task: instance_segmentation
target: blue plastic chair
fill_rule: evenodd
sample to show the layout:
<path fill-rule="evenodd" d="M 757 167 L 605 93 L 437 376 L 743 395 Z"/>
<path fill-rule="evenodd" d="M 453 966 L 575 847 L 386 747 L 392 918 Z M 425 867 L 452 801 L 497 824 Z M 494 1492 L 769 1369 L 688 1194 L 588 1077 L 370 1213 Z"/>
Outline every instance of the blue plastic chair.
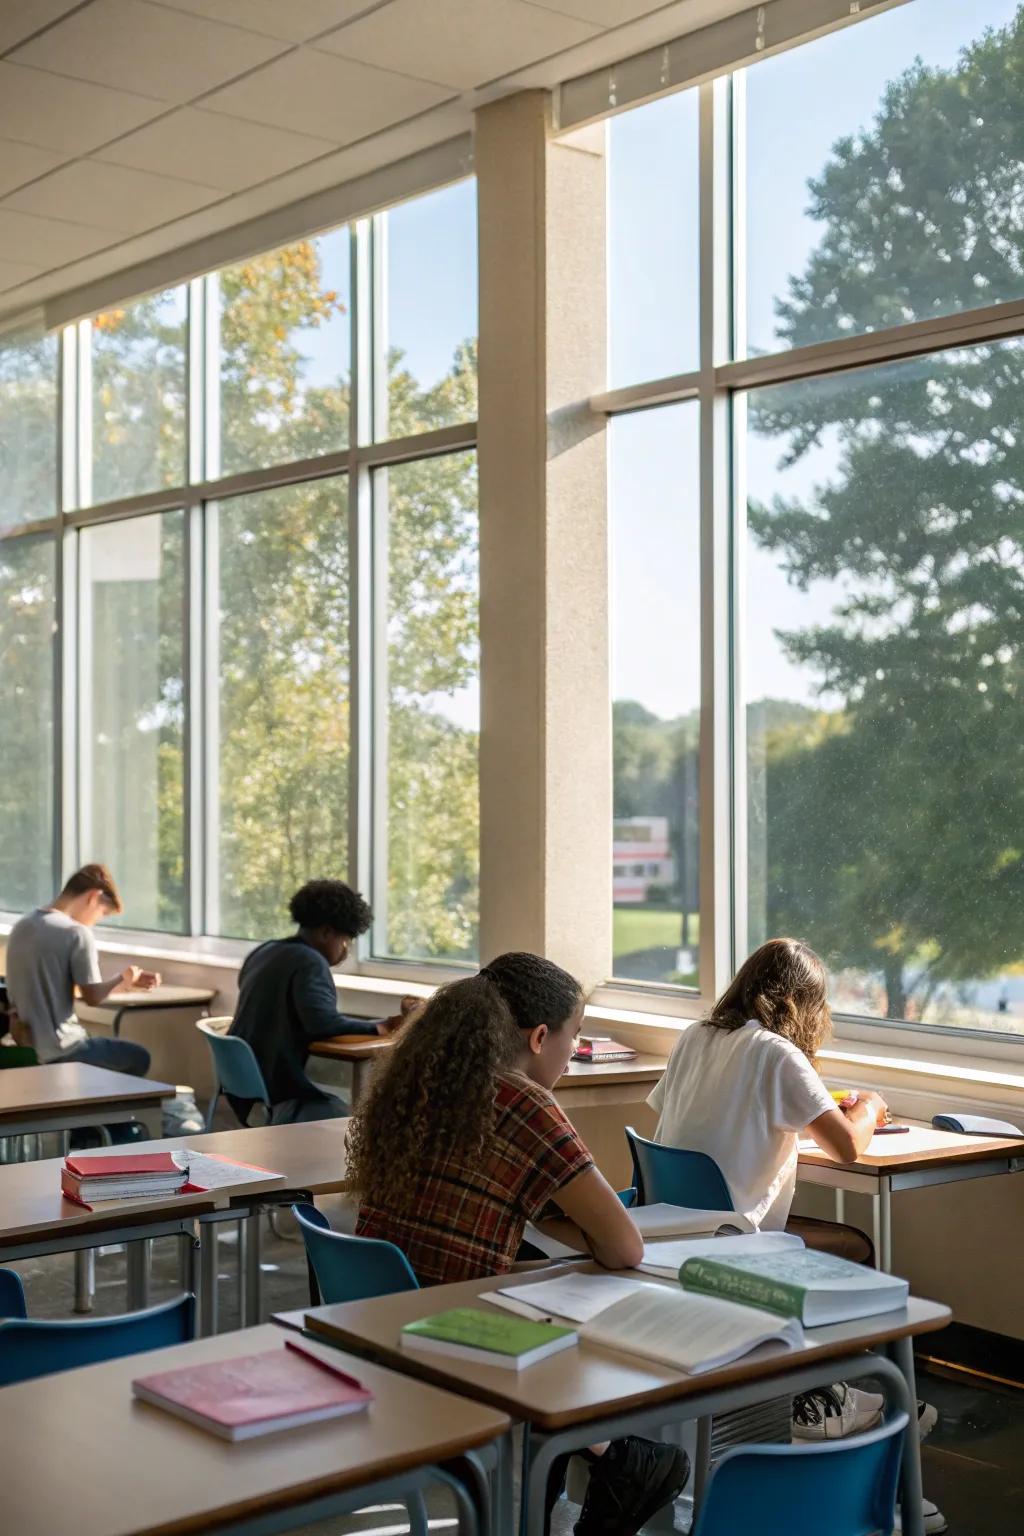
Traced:
<path fill-rule="evenodd" d="M 893 1531 L 899 1466 L 908 1417 L 902 1410 L 876 1429 L 859 1436 L 823 1443 L 741 1447 L 725 1453 L 712 1470 L 691 1536 L 733 1536 L 742 1531 L 751 1536 L 820 1536 L 827 1527 L 828 1536 L 866 1536 Z"/>
<path fill-rule="evenodd" d="M 0 1269 L 0 1321 L 7 1319 L 23 1319 L 28 1317 L 23 1285 L 19 1274 L 12 1270 Z"/>
<path fill-rule="evenodd" d="M 194 1336 L 194 1298 L 190 1294 L 150 1309 L 117 1317 L 75 1320 L 11 1319 L 0 1321 L 0 1386 L 122 1356 L 189 1342 Z"/>
<path fill-rule="evenodd" d="M 618 1198 L 622 1204 L 627 1209 L 632 1209 L 637 1203 L 637 1188 L 631 1187 L 617 1192 Z"/>
<path fill-rule="evenodd" d="M 633 1161 L 634 1181 L 640 1205 L 664 1203 L 700 1210 L 731 1211 L 735 1209 L 733 1198 L 723 1175 L 714 1160 L 706 1154 L 656 1143 L 640 1136 L 631 1126 L 625 1129 Z"/>
<path fill-rule="evenodd" d="M 361 1300 L 420 1288 L 419 1283 L 404 1253 L 395 1245 L 385 1241 L 334 1232 L 324 1214 L 309 1204 L 293 1204 L 292 1211 L 300 1226 L 309 1259 L 323 1303 L 330 1304 Z"/>
<path fill-rule="evenodd" d="M 206 1118 L 206 1131 L 212 1130 L 217 1103 L 222 1094 L 229 1094 L 241 1099 L 259 1102 L 265 1106 L 269 1120 L 272 1112 L 269 1093 L 253 1050 L 247 1041 L 224 1032 L 232 1021 L 225 1019 L 197 1020 L 197 1027 L 206 1037 L 211 1051 L 216 1088 L 209 1102 Z"/>

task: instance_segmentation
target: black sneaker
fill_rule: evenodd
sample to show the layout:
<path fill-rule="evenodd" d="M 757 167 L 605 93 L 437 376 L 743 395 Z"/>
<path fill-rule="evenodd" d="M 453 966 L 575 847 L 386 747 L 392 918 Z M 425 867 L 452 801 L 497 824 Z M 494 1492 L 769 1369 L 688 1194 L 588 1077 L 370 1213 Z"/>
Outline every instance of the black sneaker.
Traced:
<path fill-rule="evenodd" d="M 674 1500 L 688 1480 L 690 1467 L 686 1453 L 677 1447 L 632 1436 L 613 1442 L 593 1467 L 580 1517 L 574 1528 L 574 1536 L 633 1536 L 660 1508 Z"/>

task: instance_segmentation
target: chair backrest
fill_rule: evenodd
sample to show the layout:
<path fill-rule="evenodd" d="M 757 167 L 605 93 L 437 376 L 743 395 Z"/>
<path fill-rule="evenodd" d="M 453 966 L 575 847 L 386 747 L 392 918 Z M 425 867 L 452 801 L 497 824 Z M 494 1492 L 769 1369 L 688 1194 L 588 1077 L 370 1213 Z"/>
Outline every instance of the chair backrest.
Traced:
<path fill-rule="evenodd" d="M 218 1086 L 217 1093 L 226 1093 L 241 1099 L 258 1101 L 270 1108 L 269 1094 L 256 1057 L 248 1042 L 236 1036 L 230 1036 L 225 1032 L 232 1022 L 229 1018 L 197 1020 L 197 1028 L 206 1036 L 212 1056 L 214 1072 Z"/>
<path fill-rule="evenodd" d="M 819 1536 L 826 1527 L 829 1536 L 864 1536 L 893 1530 L 897 1484 L 904 1434 L 909 1422 L 907 1413 L 899 1412 L 876 1429 L 863 1435 L 822 1443 L 742 1447 L 725 1453 L 713 1468 L 691 1536 L 731 1536 L 756 1526 L 757 1536 Z"/>
<path fill-rule="evenodd" d="M 622 1204 L 627 1209 L 631 1209 L 637 1204 L 637 1190 L 634 1186 L 617 1192 L 618 1198 Z"/>
<path fill-rule="evenodd" d="M 187 1295 L 147 1310 L 116 1317 L 75 1320 L 11 1319 L 0 1322 L 0 1386 L 97 1362 L 190 1341 L 194 1335 L 194 1297 Z"/>
<path fill-rule="evenodd" d="M 310 1204 L 294 1204 L 291 1210 L 299 1223 L 323 1302 L 330 1304 L 366 1299 L 419 1288 L 419 1283 L 406 1257 L 398 1247 L 385 1241 L 333 1232 L 325 1216 Z"/>
<path fill-rule="evenodd" d="M 693 1209 L 730 1211 L 735 1208 L 731 1192 L 717 1164 L 709 1155 L 657 1143 L 642 1137 L 631 1127 L 626 1127 L 626 1134 L 633 1160 L 633 1182 L 637 1190 L 639 1204 L 667 1203 Z"/>
<path fill-rule="evenodd" d="M 20 1276 L 16 1271 L 0 1268 L 0 1319 L 25 1319 L 27 1312 L 23 1284 Z"/>

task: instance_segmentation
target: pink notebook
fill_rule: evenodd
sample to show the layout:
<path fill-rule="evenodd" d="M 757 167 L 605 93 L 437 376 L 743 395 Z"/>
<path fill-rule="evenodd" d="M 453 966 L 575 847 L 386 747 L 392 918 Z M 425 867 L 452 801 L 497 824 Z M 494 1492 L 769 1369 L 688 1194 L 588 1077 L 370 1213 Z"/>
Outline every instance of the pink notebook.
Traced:
<path fill-rule="evenodd" d="M 356 1379 L 294 1340 L 286 1340 L 281 1349 L 159 1373 L 134 1380 L 132 1384 L 135 1396 L 229 1440 L 241 1440 L 345 1415 L 366 1408 L 374 1396 Z"/>

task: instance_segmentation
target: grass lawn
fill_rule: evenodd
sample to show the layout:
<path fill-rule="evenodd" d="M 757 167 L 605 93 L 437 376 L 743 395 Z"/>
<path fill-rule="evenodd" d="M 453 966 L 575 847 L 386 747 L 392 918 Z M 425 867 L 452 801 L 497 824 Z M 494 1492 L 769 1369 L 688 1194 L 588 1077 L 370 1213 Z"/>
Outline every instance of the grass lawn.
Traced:
<path fill-rule="evenodd" d="M 618 956 L 663 946 L 678 950 L 681 940 L 681 917 L 678 911 L 664 908 L 616 907 L 613 916 L 613 953 Z M 698 926 L 695 918 L 691 918 L 690 928 L 691 944 L 696 944 L 698 937 Z"/>

